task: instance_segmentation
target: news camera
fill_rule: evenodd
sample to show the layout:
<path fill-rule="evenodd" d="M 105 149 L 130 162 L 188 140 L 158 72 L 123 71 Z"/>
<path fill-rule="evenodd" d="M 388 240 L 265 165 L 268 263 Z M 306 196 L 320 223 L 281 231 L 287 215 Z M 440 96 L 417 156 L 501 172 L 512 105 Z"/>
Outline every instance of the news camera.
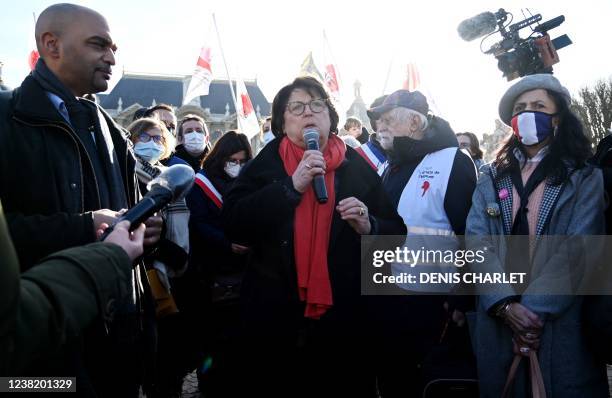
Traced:
<path fill-rule="evenodd" d="M 481 43 L 481 52 L 492 55 L 498 60 L 498 68 L 503 72 L 503 76 L 509 81 L 522 76 L 540 73 L 553 73 L 553 65 L 559 62 L 558 50 L 573 44 L 566 34 L 551 40 L 548 32 L 562 24 L 565 20 L 563 14 L 540 24 L 542 18 L 541 14 L 536 14 L 516 23 L 512 24 L 513 15 L 503 9 L 499 9 L 496 13 L 484 12 L 461 22 L 457 29 L 461 38 L 466 41 L 471 41 L 477 38 L 484 37 Z M 501 34 L 502 40 L 496 43 L 487 50 L 483 52 L 482 45 L 486 39 L 497 32 Z M 523 29 L 529 27 L 531 31 L 530 35 L 523 39 L 518 33 Z"/>

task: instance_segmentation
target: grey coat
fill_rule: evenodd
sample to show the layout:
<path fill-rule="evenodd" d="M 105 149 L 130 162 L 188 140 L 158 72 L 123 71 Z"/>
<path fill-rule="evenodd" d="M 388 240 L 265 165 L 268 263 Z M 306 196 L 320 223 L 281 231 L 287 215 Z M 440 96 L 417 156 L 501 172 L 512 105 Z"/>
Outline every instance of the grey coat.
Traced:
<path fill-rule="evenodd" d="M 605 365 L 597 363 L 586 344 L 581 328 L 582 300 L 580 296 L 528 294 L 529 290 L 541 292 L 558 276 L 559 258 L 569 255 L 564 247 L 536 246 L 534 254 L 534 264 L 544 264 L 533 268 L 528 287 L 519 300 L 522 304 L 539 315 L 545 322 L 538 355 L 548 397 L 608 397 Z M 563 188 L 547 184 L 538 218 L 537 235 L 598 235 L 604 233 L 604 205 L 603 182 L 601 171 L 588 167 L 573 172 Z M 475 313 L 467 314 L 478 367 L 481 396 L 500 398 L 513 356 L 511 328 L 487 312 L 502 299 L 516 295 L 510 286 L 504 285 L 495 291 L 479 296 Z M 510 234 L 512 222 L 512 195 L 503 201 L 498 198 L 498 191 L 505 188 L 512 192 L 512 185 L 509 177 L 501 178 L 496 189 L 493 184 L 494 167 L 488 165 L 483 167 L 473 198 L 473 203 L 467 220 L 466 235 L 471 242 L 488 240 L 496 255 L 488 256 L 493 259 L 488 266 L 502 270 L 506 249 L 502 236 Z M 514 392 L 517 397 L 528 396 L 526 371 L 518 371 Z M 498 215 L 488 215 L 486 209 L 493 206 L 500 210 Z M 521 366 L 526 368 L 527 360 L 523 359 Z"/>

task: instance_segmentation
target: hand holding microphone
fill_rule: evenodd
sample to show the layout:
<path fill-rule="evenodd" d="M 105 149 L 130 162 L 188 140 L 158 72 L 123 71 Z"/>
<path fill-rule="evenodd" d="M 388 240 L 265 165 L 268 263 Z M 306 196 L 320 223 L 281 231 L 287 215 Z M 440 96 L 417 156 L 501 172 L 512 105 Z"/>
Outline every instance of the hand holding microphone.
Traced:
<path fill-rule="evenodd" d="M 304 154 L 302 160 L 298 166 L 292 177 L 294 187 L 297 191 L 302 193 L 306 191 L 310 183 L 312 183 L 318 203 L 326 203 L 328 198 L 324 177 L 326 167 L 326 163 L 322 153 L 319 150 L 319 131 L 315 129 L 309 128 L 304 131 L 304 140 L 307 149 Z"/>
<path fill-rule="evenodd" d="M 294 187 L 298 192 L 302 193 L 306 191 L 312 182 L 314 177 L 317 175 L 324 175 L 326 166 L 325 161 L 321 152 L 313 150 L 306 150 L 303 157 L 292 177 Z"/>
<path fill-rule="evenodd" d="M 157 220 L 153 215 L 171 202 L 184 198 L 193 185 L 195 179 L 195 175 L 191 167 L 184 165 L 173 165 L 165 170 L 156 178 L 150 182 L 148 187 L 149 191 L 136 205 L 125 212 L 117 219 L 117 223 L 126 220 L 130 222 L 130 231 L 136 229 L 141 223 L 145 222 L 156 231 L 160 227 L 161 219 Z M 114 230 L 114 224 L 105 230 L 100 239 L 102 242 Z"/>

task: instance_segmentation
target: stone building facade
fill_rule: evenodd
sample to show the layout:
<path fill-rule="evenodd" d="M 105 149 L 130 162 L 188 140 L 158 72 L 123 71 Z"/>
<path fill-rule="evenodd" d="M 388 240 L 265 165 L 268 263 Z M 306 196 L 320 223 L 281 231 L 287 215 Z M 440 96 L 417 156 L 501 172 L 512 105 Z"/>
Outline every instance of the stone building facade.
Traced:
<path fill-rule="evenodd" d="M 161 103 L 168 104 L 174 108 L 179 120 L 187 114 L 195 114 L 202 117 L 206 122 L 212 134 L 217 135 L 228 130 L 237 129 L 237 123 L 235 107 L 227 80 L 213 80 L 210 86 L 209 95 L 197 97 L 187 104 L 182 105 L 184 93 L 186 92 L 191 76 L 135 73 L 129 72 L 124 72 L 123 76 L 111 92 L 106 95 L 98 95 L 100 105 L 121 125 L 126 126 L 132 122 L 135 112 L 142 107 L 149 107 Z M 257 115 L 260 120 L 270 115 L 271 105 L 267 100 L 258 85 L 256 80 L 245 80 L 245 85 Z M 232 82 L 235 90 L 235 81 Z"/>

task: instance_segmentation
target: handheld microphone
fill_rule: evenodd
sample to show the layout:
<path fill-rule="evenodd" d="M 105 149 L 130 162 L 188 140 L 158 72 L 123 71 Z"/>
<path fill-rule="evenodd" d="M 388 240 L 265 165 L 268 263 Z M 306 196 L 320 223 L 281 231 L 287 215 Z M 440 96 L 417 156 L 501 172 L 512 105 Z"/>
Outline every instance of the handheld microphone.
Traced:
<path fill-rule="evenodd" d="M 100 241 L 104 241 L 109 234 L 114 230 L 114 225 L 125 220 L 130 221 L 130 225 L 129 230 L 132 231 L 151 216 L 171 202 L 184 198 L 194 184 L 195 174 L 192 168 L 186 165 L 177 164 L 169 167 L 147 185 L 149 191 L 137 204 L 122 215 L 113 225 L 108 227 L 101 236 Z"/>
<path fill-rule="evenodd" d="M 314 176 L 312 184 L 318 202 L 322 204 L 326 203 L 328 200 L 328 196 L 325 184 L 324 176 L 320 174 L 315 176 Z M 319 138 L 320 134 L 318 130 L 313 128 L 308 128 L 304 130 L 303 135 L 304 141 L 308 150 L 319 150 Z"/>
<path fill-rule="evenodd" d="M 483 12 L 471 18 L 466 19 L 459 24 L 457 30 L 460 37 L 467 42 L 484 36 L 495 31 L 497 28 L 497 18 L 495 14 L 491 12 Z"/>

